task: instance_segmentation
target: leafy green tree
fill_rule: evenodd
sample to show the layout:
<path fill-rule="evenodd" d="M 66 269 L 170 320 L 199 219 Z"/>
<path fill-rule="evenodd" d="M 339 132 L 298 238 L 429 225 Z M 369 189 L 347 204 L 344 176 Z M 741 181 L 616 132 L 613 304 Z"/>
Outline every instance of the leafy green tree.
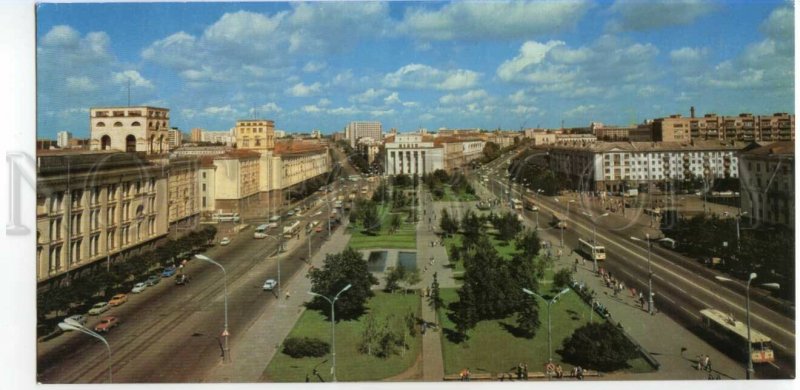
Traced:
<path fill-rule="evenodd" d="M 385 276 L 386 282 L 385 286 L 385 290 L 392 293 L 400 287 L 399 282 L 403 280 L 406 276 L 406 269 L 402 264 L 398 264 L 397 267 L 389 267 Z"/>
<path fill-rule="evenodd" d="M 372 201 L 378 203 L 387 203 L 390 198 L 390 194 L 389 189 L 385 182 L 381 181 L 381 182 L 376 189 L 372 197 Z"/>
<path fill-rule="evenodd" d="M 433 275 L 433 280 L 430 289 L 430 294 L 428 300 L 429 305 L 433 308 L 434 312 L 438 312 L 438 309 L 443 306 L 443 301 L 441 297 L 440 286 L 438 280 L 438 276 L 435 271 Z"/>
<path fill-rule="evenodd" d="M 404 276 L 403 281 L 406 286 L 406 290 L 410 289 L 421 281 L 421 277 L 419 271 L 415 269 L 415 270 L 408 270 Z"/>
<path fill-rule="evenodd" d="M 554 273 L 553 282 L 553 288 L 556 290 L 560 290 L 568 286 L 572 283 L 572 274 L 570 268 L 563 268 Z"/>
<path fill-rule="evenodd" d="M 516 244 L 516 248 L 521 251 L 521 253 L 528 257 L 532 258 L 537 256 L 541 248 L 541 241 L 538 236 L 537 232 L 532 230 L 526 230 L 525 232 L 517 237 Z"/>
<path fill-rule="evenodd" d="M 483 162 L 487 163 L 496 159 L 501 155 L 501 148 L 496 143 L 492 142 L 487 142 L 484 147 L 483 152 L 484 155 Z"/>
<path fill-rule="evenodd" d="M 363 227 L 366 232 L 370 234 L 376 234 L 380 231 L 381 227 L 381 219 L 378 214 L 378 210 L 376 205 L 371 202 L 367 202 L 363 211 L 362 210 L 362 215 Z"/>
<path fill-rule="evenodd" d="M 389 221 L 390 231 L 393 233 L 397 231 L 402 225 L 402 218 L 397 214 L 392 214 Z"/>
<path fill-rule="evenodd" d="M 466 241 L 473 241 L 485 233 L 485 228 L 484 224 L 482 220 L 472 209 L 468 209 L 464 214 L 461 221 L 461 229 Z"/>
<path fill-rule="evenodd" d="M 451 217 L 449 213 L 446 208 L 442 208 L 441 212 L 440 223 L 440 228 L 448 235 L 455 234 L 458 230 L 458 222 L 455 218 Z"/>
<path fill-rule="evenodd" d="M 509 241 L 515 238 L 518 233 L 522 230 L 522 226 L 520 222 L 517 218 L 515 214 L 511 213 L 506 213 L 499 217 L 496 221 L 495 228 L 498 230 L 500 239 L 504 241 Z"/>
<path fill-rule="evenodd" d="M 404 191 L 399 189 L 395 188 L 393 192 L 393 207 L 397 209 L 399 209 L 405 207 L 409 202 L 409 201 L 406 196 Z"/>
<path fill-rule="evenodd" d="M 341 294 L 335 306 L 337 319 L 355 319 L 364 312 L 366 301 L 375 294 L 370 290 L 372 286 L 378 284 L 377 280 L 368 270 L 367 263 L 359 252 L 349 247 L 339 254 L 328 254 L 324 261 L 323 267 L 312 269 L 309 273 L 312 285 L 312 291 L 331 298 L 350 283 L 352 288 Z M 316 297 L 310 302 L 309 307 L 319 310 L 327 316 L 330 312 L 330 304 L 322 298 Z"/>
<path fill-rule="evenodd" d="M 627 339 L 620 329 L 608 322 L 593 322 L 576 329 L 574 333 L 563 341 L 563 348 L 559 352 L 566 362 L 586 368 L 608 372 L 628 367 L 627 361 L 637 356 L 637 348 L 631 341 Z"/>
<path fill-rule="evenodd" d="M 536 332 L 540 325 L 538 301 L 532 297 L 527 297 L 520 306 L 517 312 L 516 320 L 517 324 L 517 329 L 521 331 L 523 336 L 527 338 L 532 338 L 535 336 Z"/>

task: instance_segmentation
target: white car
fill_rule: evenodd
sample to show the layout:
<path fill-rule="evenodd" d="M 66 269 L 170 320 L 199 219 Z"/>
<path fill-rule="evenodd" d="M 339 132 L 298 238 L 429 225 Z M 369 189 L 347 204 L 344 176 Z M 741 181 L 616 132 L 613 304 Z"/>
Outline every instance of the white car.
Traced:
<path fill-rule="evenodd" d="M 110 305 L 106 302 L 99 302 L 92 306 L 88 313 L 90 315 L 98 315 L 106 311 L 110 308 Z"/>
<path fill-rule="evenodd" d="M 263 290 L 267 291 L 271 291 L 277 286 L 277 282 L 273 279 L 267 279 L 264 284 L 263 286 Z"/>
<path fill-rule="evenodd" d="M 143 282 L 141 282 L 136 284 L 135 284 L 131 291 L 133 293 L 140 293 L 146 289 L 147 288 L 147 284 Z"/>
<path fill-rule="evenodd" d="M 227 237 L 223 237 L 221 241 L 220 240 L 220 245 L 225 246 L 229 244 L 230 244 L 231 240 Z"/>

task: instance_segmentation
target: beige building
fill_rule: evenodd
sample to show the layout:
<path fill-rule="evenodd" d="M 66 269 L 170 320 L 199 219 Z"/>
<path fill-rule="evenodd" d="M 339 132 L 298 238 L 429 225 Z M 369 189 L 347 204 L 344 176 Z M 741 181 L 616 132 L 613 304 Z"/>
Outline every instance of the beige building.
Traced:
<path fill-rule="evenodd" d="M 169 152 L 169 132 L 169 109 L 144 106 L 137 107 L 114 107 L 90 108 L 91 150 L 108 150 L 113 149 L 126 152 L 144 152 L 148 154 L 165 153 Z"/>
<path fill-rule="evenodd" d="M 368 164 L 372 164 L 375 158 L 379 151 L 380 141 L 368 137 L 360 138 L 357 144 L 359 153 L 365 156 Z"/>
<path fill-rule="evenodd" d="M 279 175 L 274 175 L 280 178 L 280 182 L 277 188 L 286 189 L 329 172 L 331 167 L 330 157 L 327 148 L 321 145 L 314 143 L 299 141 L 292 141 L 290 142 L 281 142 L 277 143 L 274 152 L 274 156 L 280 159 Z"/>
<path fill-rule="evenodd" d="M 382 140 L 382 126 L 381 122 L 371 121 L 355 121 L 348 124 L 345 129 L 345 137 L 349 142 L 351 147 L 355 148 L 357 142 L 360 138 L 367 137 L 377 140 Z"/>
<path fill-rule="evenodd" d="M 748 217 L 757 222 L 764 222 L 772 224 L 781 224 L 794 228 L 794 143 L 789 141 L 773 143 L 740 153 L 739 175 L 741 186 L 741 203 L 742 211 L 748 213 Z"/>
<path fill-rule="evenodd" d="M 235 128 L 228 131 L 203 131 L 201 135 L 201 139 L 203 142 L 216 143 L 222 144 L 226 146 L 232 146 L 236 144 L 236 138 L 234 134 Z"/>
<path fill-rule="evenodd" d="M 194 143 L 201 142 L 202 140 L 202 135 L 203 129 L 199 128 L 192 128 L 191 131 L 191 142 Z"/>
<path fill-rule="evenodd" d="M 223 154 L 233 149 L 226 146 L 184 146 L 170 151 L 171 155 L 182 157 L 189 156 L 201 156 L 218 155 Z"/>
<path fill-rule="evenodd" d="M 233 212 L 245 215 L 258 206 L 259 181 L 259 153 L 246 150 L 232 150 L 220 155 L 201 157 L 201 165 L 199 182 L 200 186 L 200 207 L 206 210 L 212 210 L 220 212 Z M 202 206 L 204 201 L 207 206 Z"/>
<path fill-rule="evenodd" d="M 177 233 L 195 228 L 199 222 L 200 213 L 198 187 L 199 160 L 195 157 L 170 158 L 167 168 L 168 188 L 169 192 L 168 199 L 168 220 L 170 224 L 170 229 Z"/>
<path fill-rule="evenodd" d="M 749 142 L 756 141 L 793 141 L 795 131 L 794 116 L 786 113 L 776 113 L 772 115 L 763 115 L 759 116 L 747 113 L 740 114 L 736 116 L 717 116 L 714 112 L 700 117 L 693 117 L 685 118 L 680 115 L 672 115 L 666 118 L 658 118 L 653 121 L 653 137 L 654 141 L 679 142 L 684 142 L 690 139 L 701 139 L 732 140 Z"/>
<path fill-rule="evenodd" d="M 738 177 L 738 159 L 737 154 L 745 145 L 741 143 L 730 143 L 722 144 L 717 141 L 695 141 L 690 143 L 664 142 L 660 143 L 646 142 L 605 142 L 589 144 L 563 145 L 556 145 L 548 149 L 549 155 L 550 167 L 554 172 L 564 174 L 571 180 L 573 188 L 582 188 L 583 190 L 620 192 L 624 183 L 630 187 L 690 179 L 695 177 L 718 178 Z"/>
<path fill-rule="evenodd" d="M 234 131 L 234 135 L 236 140 L 238 149 L 243 149 L 259 151 L 264 151 L 273 149 L 275 145 L 275 130 L 274 121 L 270 120 L 256 119 L 247 119 L 245 120 L 237 120 Z"/>
<path fill-rule="evenodd" d="M 144 160 L 137 154 L 109 151 L 37 151 L 37 243 L 36 274 L 37 282 L 55 281 L 70 273 L 79 272 L 92 266 L 109 266 L 112 261 L 145 250 L 153 249 L 157 240 L 167 234 L 169 221 L 166 213 L 168 198 L 168 185 L 166 175 L 160 166 Z"/>
<path fill-rule="evenodd" d="M 444 159 L 443 146 L 434 146 L 434 137 L 427 135 L 423 135 L 416 133 L 408 133 L 404 134 L 398 134 L 393 137 L 386 139 L 385 148 L 385 174 L 390 176 L 400 174 L 412 175 L 416 174 L 421 175 L 432 173 L 436 170 L 440 169 L 444 169 Z"/>
<path fill-rule="evenodd" d="M 173 128 L 168 131 L 168 142 L 171 150 L 175 148 L 180 147 L 183 141 L 182 138 L 183 134 L 181 132 L 178 128 Z"/>

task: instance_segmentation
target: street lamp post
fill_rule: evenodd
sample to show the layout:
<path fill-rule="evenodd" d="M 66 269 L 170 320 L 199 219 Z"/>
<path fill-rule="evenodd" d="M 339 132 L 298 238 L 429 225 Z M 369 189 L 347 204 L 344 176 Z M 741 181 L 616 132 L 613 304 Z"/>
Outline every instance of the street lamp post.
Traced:
<path fill-rule="evenodd" d="M 649 289 L 648 298 L 648 311 L 650 315 L 654 315 L 654 310 L 652 286 L 652 276 L 653 274 L 651 268 L 651 249 L 652 243 L 650 240 L 649 233 L 645 235 L 648 251 L 648 291 Z M 642 242 L 646 241 L 639 238 L 631 236 L 630 238 L 633 240 Z"/>
<path fill-rule="evenodd" d="M 567 204 L 566 206 L 567 210 L 565 220 L 564 222 L 565 226 L 564 227 L 559 230 L 561 230 L 560 237 L 560 244 L 561 248 L 564 248 L 564 230 L 566 230 L 566 226 L 567 222 L 569 219 L 569 214 L 570 204 L 575 202 L 575 200 L 569 200 L 565 203 Z M 553 199 L 558 203 L 562 203 L 560 201 L 557 197 Z"/>
<path fill-rule="evenodd" d="M 229 337 L 228 326 L 228 304 L 227 281 L 227 273 L 225 269 L 222 265 L 208 257 L 204 255 L 200 254 L 196 254 L 195 257 L 200 260 L 208 262 L 217 266 L 223 271 L 224 280 L 224 330 L 222 335 L 224 339 L 224 345 L 223 349 L 224 353 L 223 360 L 224 363 L 230 363 L 230 350 L 228 341 Z"/>
<path fill-rule="evenodd" d="M 332 366 L 331 370 L 333 382 L 337 382 L 336 373 L 336 367 L 335 332 L 335 310 L 334 312 L 335 303 L 338 299 L 341 294 L 351 288 L 352 286 L 350 283 L 341 290 L 331 299 L 323 295 L 315 293 L 312 291 L 307 292 L 311 295 L 320 297 L 328 301 L 331 305 L 331 321 L 332 343 Z"/>
<path fill-rule="evenodd" d="M 741 251 L 740 227 L 740 223 L 741 217 L 748 214 L 748 212 L 747 211 L 743 211 L 738 214 L 735 218 L 736 222 L 736 226 L 737 246 L 737 257 Z"/>
<path fill-rule="evenodd" d="M 746 379 L 751 379 L 754 374 L 754 369 L 752 359 L 751 327 L 750 318 L 750 303 L 749 292 L 752 281 L 757 277 L 757 273 L 751 273 L 746 284 L 746 314 L 747 336 L 747 347 L 748 355 L 747 360 Z M 758 285 L 772 289 L 779 289 L 780 285 L 777 283 L 765 283 Z M 720 276 L 715 276 L 716 279 L 725 282 L 735 282 L 731 279 Z"/>
<path fill-rule="evenodd" d="M 540 295 L 526 288 L 522 288 L 523 292 L 529 295 L 537 297 L 541 299 L 547 303 L 548 330 L 548 361 L 552 363 L 551 332 L 551 321 L 550 308 L 553 303 L 557 301 L 558 297 L 570 291 L 570 289 L 568 288 L 563 289 L 550 300 L 549 301 Z"/>
<path fill-rule="evenodd" d="M 584 212 L 582 213 L 592 219 L 593 225 L 593 237 L 592 241 L 593 245 L 596 245 L 597 241 L 596 240 L 596 229 L 597 219 L 608 216 L 610 214 L 608 212 L 598 215 L 595 219 L 592 213 L 588 212 Z M 596 256 L 593 256 L 593 272 L 597 272 L 598 268 L 598 266 Z"/>
<path fill-rule="evenodd" d="M 65 331 L 70 330 L 79 331 L 90 336 L 95 338 L 103 342 L 107 349 L 108 355 L 108 383 L 112 383 L 112 366 L 111 351 L 110 346 L 106 339 L 97 333 L 87 328 L 82 325 L 77 321 L 71 318 L 65 318 L 64 321 L 58 324 L 59 328 Z"/>
<path fill-rule="evenodd" d="M 541 206 L 537 206 L 542 203 L 540 203 L 539 194 L 543 192 L 541 189 L 537 189 L 535 194 L 536 196 L 536 203 L 537 207 L 536 212 L 536 230 L 538 230 L 539 226 L 539 210 Z"/>

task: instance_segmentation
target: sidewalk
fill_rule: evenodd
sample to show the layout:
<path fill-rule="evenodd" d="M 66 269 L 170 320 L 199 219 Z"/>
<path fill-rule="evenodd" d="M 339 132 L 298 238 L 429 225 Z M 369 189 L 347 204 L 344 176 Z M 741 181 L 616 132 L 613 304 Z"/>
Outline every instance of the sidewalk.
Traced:
<path fill-rule="evenodd" d="M 282 282 L 282 294 L 289 292 L 292 297 L 288 300 L 280 296 L 275 300 L 267 304 L 263 312 L 241 336 L 233 340 L 231 346 L 231 364 L 218 364 L 205 378 L 205 382 L 259 382 L 263 372 L 305 309 L 304 304 L 311 299 L 306 292 L 311 290 L 311 280 L 306 277 L 309 267 L 303 270 L 290 279 Z M 345 248 L 350 236 L 345 234 L 346 226 L 342 225 L 333 234 L 312 257 L 311 264 L 316 267 L 321 267 L 326 254 L 342 252 Z M 296 241 L 295 245 L 300 245 L 303 241 Z"/>

